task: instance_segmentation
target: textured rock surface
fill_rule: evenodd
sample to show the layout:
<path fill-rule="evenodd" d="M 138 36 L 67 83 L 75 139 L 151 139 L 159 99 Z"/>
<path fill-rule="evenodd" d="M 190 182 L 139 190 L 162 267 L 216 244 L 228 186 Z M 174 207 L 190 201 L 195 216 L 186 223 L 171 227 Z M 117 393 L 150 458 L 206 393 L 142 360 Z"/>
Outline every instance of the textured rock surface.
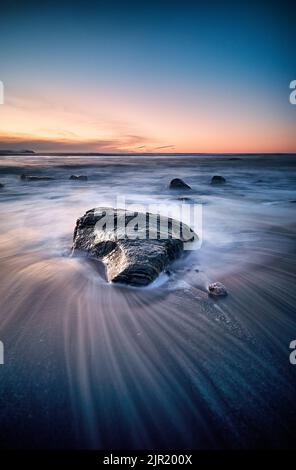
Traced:
<path fill-rule="evenodd" d="M 79 176 L 75 175 L 71 175 L 69 179 L 71 180 L 75 180 L 86 181 L 88 180 L 88 177 L 85 175 L 81 175 Z"/>
<path fill-rule="evenodd" d="M 73 240 L 73 254 L 82 252 L 93 258 L 102 260 L 106 268 L 107 279 L 110 281 L 137 286 L 144 286 L 156 279 L 159 274 L 167 268 L 169 264 L 180 256 L 183 251 L 184 243 L 190 240 L 197 240 L 197 235 L 186 225 L 169 218 L 146 213 L 136 213 L 123 210 L 100 207 L 87 211 L 85 215 L 77 220 Z M 114 220 L 114 228 L 103 224 L 106 219 L 106 211 L 110 220 Z M 123 238 L 125 230 L 128 230 L 129 238 Z M 122 231 L 119 227 L 126 227 Z M 173 232 L 176 238 L 172 238 Z M 136 234 L 139 238 L 135 239 Z M 152 219 L 155 223 L 151 223 Z"/>
<path fill-rule="evenodd" d="M 218 282 L 214 282 L 214 283 L 209 284 L 208 288 L 209 294 L 210 295 L 214 297 L 222 296 L 227 296 L 227 291 L 225 287 L 222 283 Z"/>
<path fill-rule="evenodd" d="M 182 180 L 178 178 L 174 178 L 176 179 L 171 180 L 169 187 L 171 189 L 186 189 L 188 190 L 192 188 L 188 185 Z"/>
<path fill-rule="evenodd" d="M 216 175 L 212 177 L 211 184 L 224 184 L 226 181 L 227 180 L 223 177 L 218 175 Z"/>

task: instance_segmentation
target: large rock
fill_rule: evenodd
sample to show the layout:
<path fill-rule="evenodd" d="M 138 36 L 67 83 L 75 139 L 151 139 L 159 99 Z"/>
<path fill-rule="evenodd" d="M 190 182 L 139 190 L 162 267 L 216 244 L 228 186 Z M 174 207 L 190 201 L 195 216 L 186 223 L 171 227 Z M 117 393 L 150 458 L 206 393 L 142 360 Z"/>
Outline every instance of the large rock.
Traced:
<path fill-rule="evenodd" d="M 77 220 L 73 240 L 73 254 L 83 253 L 90 257 L 99 259 L 104 262 L 108 281 L 138 286 L 144 286 L 156 279 L 159 274 L 167 268 L 169 264 L 181 255 L 186 243 L 193 243 L 199 238 L 187 225 L 170 218 L 148 213 L 136 213 L 120 209 L 99 207 L 88 211 L 82 217 Z"/>
<path fill-rule="evenodd" d="M 189 190 L 192 188 L 188 185 L 182 180 L 178 178 L 174 178 L 176 179 L 171 180 L 169 187 L 171 189 L 172 189 L 183 190 L 181 189 Z"/>

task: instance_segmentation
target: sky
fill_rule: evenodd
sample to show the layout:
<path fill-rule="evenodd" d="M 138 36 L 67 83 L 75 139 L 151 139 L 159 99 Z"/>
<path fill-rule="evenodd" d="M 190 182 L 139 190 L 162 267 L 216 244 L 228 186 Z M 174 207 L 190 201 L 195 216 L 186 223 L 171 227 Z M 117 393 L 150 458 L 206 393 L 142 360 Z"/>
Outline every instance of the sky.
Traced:
<path fill-rule="evenodd" d="M 277 152 L 296 152 L 296 107 L 289 103 L 289 83 L 296 78 L 296 56 L 295 52 L 296 10 L 292 2 L 254 1 L 157 1 L 107 0 L 72 2 L 45 2 L 2 0 L 0 14 L 0 79 L 4 85 L 4 104 L 0 105 L 0 149 L 30 149 L 41 152 L 170 152 L 174 153 Z"/>

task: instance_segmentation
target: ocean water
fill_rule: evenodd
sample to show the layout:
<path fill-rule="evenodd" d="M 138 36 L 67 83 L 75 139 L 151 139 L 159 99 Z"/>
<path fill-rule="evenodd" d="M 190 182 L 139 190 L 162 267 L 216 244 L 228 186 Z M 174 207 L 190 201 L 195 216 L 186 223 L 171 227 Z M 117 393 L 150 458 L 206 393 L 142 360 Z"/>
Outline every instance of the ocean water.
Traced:
<path fill-rule="evenodd" d="M 288 155 L 202 156 L 153 156 L 48 157 L 44 156 L 0 156 L 0 182 L 5 185 L 0 191 L 1 218 L 0 223 L 0 339 L 4 344 L 5 364 L 0 366 L 0 443 L 2 447 L 45 448 L 191 448 L 202 449 L 223 448 L 292 447 L 296 429 L 296 406 L 295 402 L 296 368 L 289 363 L 289 343 L 296 338 L 295 244 L 296 178 L 296 156 Z M 201 239 L 200 249 L 191 252 L 172 266 L 170 276 L 162 275 L 153 285 L 143 290 L 108 284 L 98 263 L 70 256 L 74 226 L 77 218 L 95 206 L 114 206 L 119 196 L 140 210 L 153 203 L 175 211 L 183 196 L 189 198 L 184 204 L 201 206 L 202 220 L 194 227 Z M 214 299 L 207 295 L 207 285 L 214 281 L 223 282 L 229 294 L 226 298 Z M 189 192 L 175 192 L 168 189 L 169 180 L 176 177 L 184 179 L 193 189 Z M 54 181 L 24 181 L 19 178 L 23 174 L 55 177 Z M 214 174 L 225 176 L 226 185 L 216 186 L 208 184 Z M 68 180 L 71 174 L 88 175 L 87 182 Z"/>

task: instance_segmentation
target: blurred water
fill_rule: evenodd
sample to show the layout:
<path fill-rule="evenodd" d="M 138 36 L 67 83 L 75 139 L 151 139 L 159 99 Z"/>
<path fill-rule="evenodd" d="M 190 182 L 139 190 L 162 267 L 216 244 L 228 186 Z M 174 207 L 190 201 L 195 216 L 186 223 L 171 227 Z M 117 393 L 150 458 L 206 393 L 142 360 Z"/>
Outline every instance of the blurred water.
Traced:
<path fill-rule="evenodd" d="M 0 191 L 1 216 L 0 227 L 1 297 L 0 338 L 5 346 L 5 365 L 0 367 L 0 406 L 1 442 L 3 447 L 77 447 L 191 448 L 292 446 L 295 430 L 295 370 L 289 363 L 289 344 L 296 336 L 295 252 L 296 160 L 292 155 L 257 156 L 233 160 L 229 157 L 164 156 L 92 157 L 0 157 L 0 181 L 6 185 Z M 200 203 L 203 209 L 202 247 L 171 267 L 171 277 L 163 275 L 157 283 L 145 290 L 108 285 L 96 263 L 69 257 L 75 221 L 88 209 L 103 205 L 113 206 L 118 195 L 137 205 L 162 203 L 167 207 L 175 205 L 181 195 L 191 198 L 187 204 Z M 222 281 L 230 293 L 227 298 L 216 301 L 207 296 L 206 287 L 210 281 Z M 183 178 L 193 189 L 187 195 L 168 190 L 168 182 L 175 177 Z M 27 182 L 19 179 L 21 173 L 55 177 L 54 181 Z M 208 184 L 214 174 L 222 174 L 228 182 L 220 187 Z M 71 174 L 88 175 L 88 182 L 68 180 Z"/>

